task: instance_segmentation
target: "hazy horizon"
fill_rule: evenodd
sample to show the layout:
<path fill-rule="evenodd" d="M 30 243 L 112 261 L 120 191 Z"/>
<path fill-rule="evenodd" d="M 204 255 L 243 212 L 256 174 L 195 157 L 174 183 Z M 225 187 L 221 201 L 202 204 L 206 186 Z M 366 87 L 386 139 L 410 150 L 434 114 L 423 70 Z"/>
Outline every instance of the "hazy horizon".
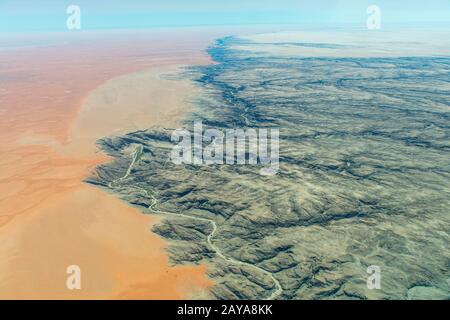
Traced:
<path fill-rule="evenodd" d="M 384 29 L 398 25 L 420 26 L 427 25 L 440 25 L 444 23 L 450 23 L 449 4 L 447 0 L 431 0 L 424 6 L 422 2 L 401 0 L 393 2 L 386 0 L 371 1 L 367 0 L 319 0 L 314 2 L 285 0 L 278 1 L 268 0 L 257 1 L 253 0 L 242 1 L 232 0 L 223 3 L 201 0 L 184 1 L 180 0 L 170 0 L 163 3 L 132 0 L 126 2 L 97 0 L 62 1 L 57 3 L 48 0 L 37 3 L 29 0 L 17 1 L 6 0 L 0 3 L 0 32 L 60 31 L 66 29 L 66 21 L 69 16 L 66 12 L 68 5 L 76 5 L 81 8 L 82 30 L 151 28 L 239 25 L 275 25 L 318 26 L 329 27 L 348 24 L 364 26 L 368 16 L 366 11 L 369 5 L 378 5 L 381 10 Z"/>

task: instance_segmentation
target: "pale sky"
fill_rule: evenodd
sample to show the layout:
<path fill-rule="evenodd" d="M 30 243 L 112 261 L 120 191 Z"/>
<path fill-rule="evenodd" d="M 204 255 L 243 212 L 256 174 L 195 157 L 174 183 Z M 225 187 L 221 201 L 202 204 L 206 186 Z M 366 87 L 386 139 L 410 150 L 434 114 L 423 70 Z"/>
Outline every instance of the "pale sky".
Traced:
<path fill-rule="evenodd" d="M 359 24 L 363 25 L 367 17 L 366 8 L 374 3 L 380 7 L 384 26 L 392 24 L 412 24 L 416 23 L 429 24 L 446 22 L 450 23 L 450 0 L 294 0 L 153 0 L 4 0 L 0 0 L 0 31 L 36 31 L 65 29 L 66 11 L 67 6 L 72 4 L 77 5 L 81 8 L 83 29 L 164 27 L 187 26 L 216 25 L 286 24 L 303 25 L 307 26 L 312 24 L 327 26 L 345 23 Z"/>

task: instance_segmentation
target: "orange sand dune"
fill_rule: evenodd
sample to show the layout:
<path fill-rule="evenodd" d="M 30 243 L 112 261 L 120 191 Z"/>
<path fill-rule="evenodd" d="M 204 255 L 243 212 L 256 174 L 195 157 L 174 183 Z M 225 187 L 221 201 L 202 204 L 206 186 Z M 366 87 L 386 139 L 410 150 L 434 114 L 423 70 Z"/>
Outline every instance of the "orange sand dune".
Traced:
<path fill-rule="evenodd" d="M 0 227 L 0 299 L 44 299 L 55 298 L 66 299 L 151 298 L 155 299 L 201 297 L 212 282 L 205 276 L 205 266 L 169 267 L 164 242 L 149 230 L 156 220 L 125 204 L 112 195 L 82 182 L 92 168 L 107 158 L 94 148 L 95 141 L 102 136 L 144 126 L 165 124 L 177 114 L 192 90 L 190 85 L 181 81 L 162 80 L 156 75 L 173 70 L 178 65 L 209 63 L 208 57 L 201 52 L 217 34 L 196 31 L 194 35 L 175 30 L 161 30 L 156 32 L 78 33 L 1 37 L 0 42 L 8 47 L 0 52 Z M 82 289 L 71 291 L 66 288 L 66 268 L 70 265 L 79 265 L 82 273 Z M 112 78 L 150 68 L 155 71 L 143 74 L 137 73 L 129 78 Z M 126 115 L 121 108 L 128 99 Z M 144 82 L 149 92 L 138 86 Z M 23 45 L 29 43 L 38 44 L 34 47 Z"/>

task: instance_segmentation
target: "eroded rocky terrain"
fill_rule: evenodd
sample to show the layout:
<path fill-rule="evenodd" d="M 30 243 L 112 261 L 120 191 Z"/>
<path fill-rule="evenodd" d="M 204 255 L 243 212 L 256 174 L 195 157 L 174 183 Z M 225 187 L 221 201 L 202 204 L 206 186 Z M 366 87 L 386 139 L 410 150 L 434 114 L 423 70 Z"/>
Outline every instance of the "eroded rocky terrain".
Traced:
<path fill-rule="evenodd" d="M 256 165 L 175 165 L 168 158 L 174 144 L 170 140 L 172 128 L 154 128 L 99 140 L 100 149 L 114 158 L 112 162 L 98 167 L 88 182 L 107 188 L 147 214 L 157 214 L 166 218 L 152 230 L 168 240 L 170 257 L 174 264 L 205 263 L 209 265 L 209 275 L 217 284 L 210 290 L 211 297 L 221 299 L 367 299 L 388 299 L 449 298 L 450 160 L 450 57 L 369 57 L 365 58 L 276 56 L 264 51 L 252 51 L 252 41 L 230 37 L 219 40 L 208 51 L 217 64 L 189 69 L 186 73 L 202 90 L 193 103 L 197 109 L 185 116 L 185 128 L 192 130 L 193 121 L 202 120 L 205 128 L 280 128 L 280 170 L 276 176 L 263 176 Z M 374 264 L 381 268 L 381 290 L 368 290 L 366 268 Z M 315 45 L 333 49 L 334 43 Z M 268 46 L 303 45 L 279 43 Z M 235 44 L 247 50 L 232 49 Z"/>

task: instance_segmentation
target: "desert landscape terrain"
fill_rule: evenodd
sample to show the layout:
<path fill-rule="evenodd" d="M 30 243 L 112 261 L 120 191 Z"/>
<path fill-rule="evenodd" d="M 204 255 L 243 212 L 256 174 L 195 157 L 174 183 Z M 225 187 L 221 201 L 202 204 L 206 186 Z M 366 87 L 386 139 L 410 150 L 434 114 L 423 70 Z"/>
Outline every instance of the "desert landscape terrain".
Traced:
<path fill-rule="evenodd" d="M 182 38 L 179 30 L 159 30 L 144 32 L 123 33 L 51 34 L 25 35 L 21 37 L 2 35 L 0 90 L 0 139 L 1 143 L 0 206 L 0 299 L 28 298 L 94 298 L 180 298 L 198 294 L 212 283 L 205 276 L 205 266 L 169 267 L 164 241 L 149 231 L 156 218 L 146 216 L 107 193 L 83 182 L 94 166 L 108 159 L 97 151 L 96 141 L 104 136 L 126 132 L 155 125 L 173 125 L 181 109 L 185 108 L 194 86 L 186 82 L 165 80 L 160 75 L 173 72 L 186 64 L 209 64 L 209 58 L 203 51 L 212 37 L 210 33 L 185 31 Z M 66 268 L 70 265 L 79 265 L 82 273 L 82 290 L 71 291 L 66 288 Z"/>

